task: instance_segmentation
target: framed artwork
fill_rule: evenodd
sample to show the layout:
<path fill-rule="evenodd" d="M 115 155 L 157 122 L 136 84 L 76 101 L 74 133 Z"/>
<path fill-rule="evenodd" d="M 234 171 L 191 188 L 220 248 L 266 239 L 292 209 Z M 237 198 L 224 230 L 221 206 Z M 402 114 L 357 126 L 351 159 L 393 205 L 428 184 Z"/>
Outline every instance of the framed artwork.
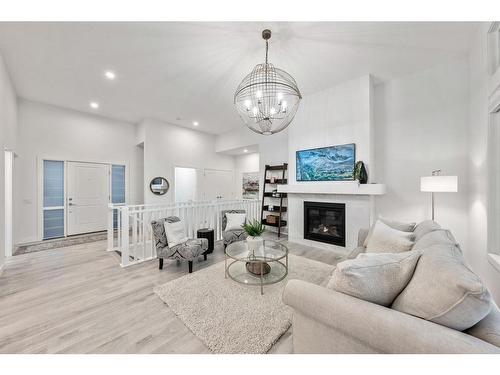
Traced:
<path fill-rule="evenodd" d="M 247 173 L 242 173 L 242 195 L 243 199 L 258 199 L 259 189 L 259 172 L 251 172 Z"/>

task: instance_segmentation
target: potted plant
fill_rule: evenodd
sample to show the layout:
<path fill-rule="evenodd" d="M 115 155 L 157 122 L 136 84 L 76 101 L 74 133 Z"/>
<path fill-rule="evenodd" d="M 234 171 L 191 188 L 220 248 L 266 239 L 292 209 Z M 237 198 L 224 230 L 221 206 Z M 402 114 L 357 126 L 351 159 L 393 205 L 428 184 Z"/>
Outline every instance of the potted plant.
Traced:
<path fill-rule="evenodd" d="M 252 254 L 262 245 L 263 241 L 262 234 L 265 230 L 265 226 L 258 220 L 254 220 L 247 223 L 243 225 L 243 229 L 247 234 L 247 241 L 248 249 Z"/>

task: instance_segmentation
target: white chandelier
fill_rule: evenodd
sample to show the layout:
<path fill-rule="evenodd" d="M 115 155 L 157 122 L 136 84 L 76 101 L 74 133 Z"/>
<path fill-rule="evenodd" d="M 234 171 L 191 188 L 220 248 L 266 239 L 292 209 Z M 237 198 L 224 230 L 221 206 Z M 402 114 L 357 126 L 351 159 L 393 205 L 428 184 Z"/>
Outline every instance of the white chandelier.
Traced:
<path fill-rule="evenodd" d="M 262 32 L 262 36 L 266 43 L 266 54 L 265 63 L 256 65 L 252 72 L 245 77 L 236 90 L 234 97 L 234 104 L 241 118 L 250 129 L 257 133 L 265 135 L 270 135 L 281 131 L 287 127 L 292 121 L 298 108 L 300 100 L 302 97 L 296 82 L 292 76 L 283 70 L 275 67 L 268 62 L 268 41 L 271 37 L 271 31 L 266 29 Z"/>

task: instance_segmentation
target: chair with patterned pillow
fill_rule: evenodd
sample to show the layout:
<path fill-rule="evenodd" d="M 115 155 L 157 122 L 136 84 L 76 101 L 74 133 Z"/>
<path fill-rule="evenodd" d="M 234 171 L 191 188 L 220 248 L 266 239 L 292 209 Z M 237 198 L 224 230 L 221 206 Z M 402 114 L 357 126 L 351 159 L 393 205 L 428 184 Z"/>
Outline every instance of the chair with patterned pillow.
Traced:
<path fill-rule="evenodd" d="M 223 239 L 224 249 L 231 243 L 245 240 L 247 237 L 247 235 L 243 228 L 227 228 L 228 220 L 226 214 L 246 214 L 246 210 L 224 210 L 221 212 L 222 220 L 222 235 Z M 246 223 L 246 217 L 244 222 Z"/>
<path fill-rule="evenodd" d="M 163 269 L 163 259 L 170 259 L 187 260 L 189 267 L 189 273 L 192 273 L 193 264 L 193 260 L 197 259 L 199 256 L 204 255 L 204 259 L 207 260 L 208 241 L 206 238 L 194 239 L 189 239 L 184 242 L 171 247 L 168 244 L 168 239 L 165 231 L 164 222 L 173 223 L 180 221 L 179 217 L 171 216 L 166 218 L 156 220 L 151 222 L 154 241 L 159 261 L 159 269 Z"/>

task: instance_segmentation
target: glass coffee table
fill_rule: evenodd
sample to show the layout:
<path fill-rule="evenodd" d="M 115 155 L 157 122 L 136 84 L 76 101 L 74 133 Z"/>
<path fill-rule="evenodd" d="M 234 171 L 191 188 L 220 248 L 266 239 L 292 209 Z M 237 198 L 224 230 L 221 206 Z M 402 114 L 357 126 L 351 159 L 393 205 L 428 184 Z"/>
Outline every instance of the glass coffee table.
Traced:
<path fill-rule="evenodd" d="M 270 285 L 281 281 L 288 275 L 288 248 L 281 243 L 271 240 L 265 240 L 254 250 L 249 250 L 247 241 L 239 241 L 228 245 L 225 251 L 225 276 L 241 284 L 260 286 L 262 295 L 264 292 L 264 285 Z"/>

